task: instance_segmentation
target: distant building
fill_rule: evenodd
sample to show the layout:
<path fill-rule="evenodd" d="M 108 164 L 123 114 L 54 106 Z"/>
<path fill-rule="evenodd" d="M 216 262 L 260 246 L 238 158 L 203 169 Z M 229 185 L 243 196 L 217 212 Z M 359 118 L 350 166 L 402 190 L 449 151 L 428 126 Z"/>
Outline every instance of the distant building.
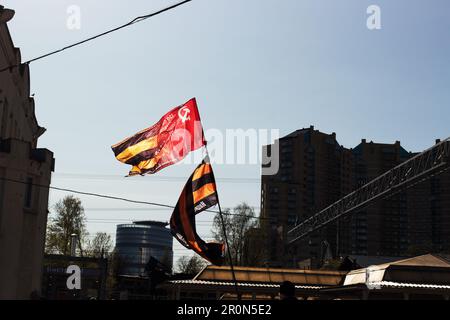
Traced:
<path fill-rule="evenodd" d="M 47 300 L 69 300 L 106 299 L 107 271 L 108 265 L 107 258 L 77 257 L 62 255 L 44 255 L 43 282 L 41 297 Z M 81 268 L 80 279 L 81 289 L 68 290 L 67 286 L 67 279 L 72 275 L 67 273 L 67 268 L 72 265 L 76 265 Z"/>
<path fill-rule="evenodd" d="M 122 275 L 137 276 L 146 276 L 146 267 L 152 257 L 162 263 L 170 269 L 172 269 L 173 259 L 173 238 L 167 226 L 168 224 L 163 222 L 149 221 L 139 221 L 132 224 L 122 224 L 117 226 L 116 237 L 116 243 L 115 252 L 120 260 L 122 266 L 120 272 Z"/>
<path fill-rule="evenodd" d="M 51 174 L 54 168 L 54 162 L 53 153 L 46 149 L 37 148 L 38 139 L 45 131 L 36 121 L 34 100 L 30 96 L 30 76 L 28 66 L 22 64 L 18 67 L 14 67 L 0 73 L 0 299 L 27 299 L 32 295 L 40 294 L 42 275 L 45 236 L 48 208 L 48 196 Z M 13 17 L 14 11 L 0 7 L 0 69 L 22 63 L 20 50 L 14 46 L 6 23 Z"/>
<path fill-rule="evenodd" d="M 271 176 L 262 176 L 261 205 L 262 224 L 266 234 L 268 253 L 266 259 L 267 264 L 275 267 L 304 266 L 307 260 L 310 267 L 319 267 L 331 252 L 333 256 L 357 255 L 368 256 L 411 256 L 428 252 L 450 252 L 450 171 L 445 172 L 406 190 L 376 202 L 363 210 L 341 218 L 292 245 L 287 246 L 287 231 L 307 218 L 325 208 L 334 202 L 415 155 L 405 150 L 398 141 L 393 144 L 380 144 L 364 140 L 353 149 L 348 149 L 338 144 L 335 134 L 326 134 L 309 127 L 295 132 L 279 139 L 280 167 L 278 174 Z"/>
<path fill-rule="evenodd" d="M 409 245 L 408 240 L 408 205 L 406 192 L 402 192 L 387 199 L 378 201 L 361 211 L 356 212 L 347 218 L 341 219 L 339 252 L 358 255 L 381 256 L 403 256 L 407 253 Z M 354 174 L 353 190 L 365 184 L 414 156 L 404 149 L 398 140 L 393 144 L 384 144 L 367 142 L 364 138 L 360 144 L 351 150 L 353 157 L 354 166 L 350 169 Z"/>
<path fill-rule="evenodd" d="M 408 236 L 409 244 L 408 253 L 412 255 L 422 254 L 428 252 L 441 252 L 450 253 L 450 170 L 438 175 L 434 176 L 411 189 L 406 193 L 408 206 Z M 436 143 L 441 142 L 437 139 Z"/>
<path fill-rule="evenodd" d="M 336 248 L 336 229 L 334 225 L 320 230 L 320 234 L 315 235 L 306 241 L 302 241 L 288 248 L 286 244 L 286 237 L 287 231 L 303 220 L 352 191 L 353 177 L 350 173 L 353 162 L 351 151 L 339 145 L 336 139 L 336 134 L 326 134 L 311 128 L 299 130 L 289 135 L 279 139 L 280 161 L 280 171 L 274 176 L 262 175 L 262 185 L 261 216 L 265 219 L 261 221 L 267 234 L 268 264 L 275 267 L 297 266 L 300 261 L 310 258 L 319 261 L 326 250 L 321 240 L 328 240 L 332 247 Z"/>

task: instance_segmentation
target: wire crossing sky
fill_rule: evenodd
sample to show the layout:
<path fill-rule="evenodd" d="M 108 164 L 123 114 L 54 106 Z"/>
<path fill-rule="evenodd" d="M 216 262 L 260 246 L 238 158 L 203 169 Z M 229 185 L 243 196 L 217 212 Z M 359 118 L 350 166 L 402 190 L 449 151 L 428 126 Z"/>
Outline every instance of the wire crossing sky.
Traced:
<path fill-rule="evenodd" d="M 91 41 L 128 27 L 132 25 L 143 21 L 160 14 L 176 8 L 188 2 L 190 2 L 193 0 L 185 0 L 165 8 L 157 11 L 153 13 L 137 17 L 125 24 L 86 39 L 64 47 L 60 49 L 47 53 L 27 61 L 23 62 L 23 64 L 28 64 L 51 56 L 62 52 Z M 8 66 L 0 69 L 0 73 L 8 70 L 19 66 L 21 64 L 15 64 L 17 65 Z"/>
<path fill-rule="evenodd" d="M 64 188 L 60 188 L 55 186 L 49 186 L 32 183 L 31 185 L 39 188 L 43 188 L 60 191 L 73 194 L 82 195 L 101 198 L 111 200 L 121 201 L 131 203 L 138 204 L 142 204 L 159 207 L 171 209 L 175 209 L 175 206 L 159 203 L 144 201 L 135 200 L 122 197 L 108 195 L 96 193 L 88 192 L 77 190 Z M 237 214 L 224 211 L 221 213 L 225 215 L 236 216 L 240 216 L 249 218 L 253 219 L 270 220 L 274 220 L 271 218 L 261 218 L 249 215 Z M 12 183 L 17 183 L 21 184 L 30 185 L 30 184 L 24 181 L 0 177 L 0 180 Z M 219 211 L 212 210 L 203 210 L 206 212 L 219 213 Z M 115 209 L 111 209 L 112 212 Z"/>

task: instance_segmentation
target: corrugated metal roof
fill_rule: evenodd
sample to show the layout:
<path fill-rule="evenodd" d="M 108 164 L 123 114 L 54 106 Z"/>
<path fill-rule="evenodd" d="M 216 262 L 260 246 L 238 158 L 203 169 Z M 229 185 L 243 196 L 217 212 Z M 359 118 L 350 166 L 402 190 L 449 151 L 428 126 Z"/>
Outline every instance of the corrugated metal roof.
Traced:
<path fill-rule="evenodd" d="M 414 288 L 433 289 L 446 290 L 450 290 L 450 285 L 440 285 L 426 284 L 406 283 L 395 282 L 387 281 L 383 281 L 379 282 L 375 282 L 369 283 L 373 286 L 377 286 L 393 288 Z"/>
<path fill-rule="evenodd" d="M 339 285 L 346 275 L 346 272 L 333 271 L 315 270 L 290 269 L 268 268 L 238 267 L 234 267 L 234 271 L 236 279 L 239 283 L 273 283 L 278 284 L 284 281 L 289 281 L 298 285 L 309 286 L 326 286 Z M 206 267 L 195 276 L 194 280 L 205 281 L 228 282 L 233 283 L 233 274 L 229 266 L 210 266 L 212 265 Z"/>
<path fill-rule="evenodd" d="M 198 285 L 206 285 L 229 286 L 234 286 L 233 282 L 206 281 L 201 280 L 173 280 L 167 282 L 175 285 L 179 284 Z M 251 287 L 272 288 L 279 288 L 279 284 L 256 283 L 248 283 L 238 282 L 238 286 L 247 287 Z M 318 290 L 324 287 L 319 286 L 308 286 L 296 285 L 297 290 L 298 289 L 303 289 Z"/>

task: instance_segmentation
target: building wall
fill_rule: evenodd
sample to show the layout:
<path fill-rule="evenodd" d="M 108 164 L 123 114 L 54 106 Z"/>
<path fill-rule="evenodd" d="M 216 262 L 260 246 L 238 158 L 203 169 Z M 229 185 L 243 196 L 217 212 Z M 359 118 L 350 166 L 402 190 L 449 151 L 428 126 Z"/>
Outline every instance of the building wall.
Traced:
<path fill-rule="evenodd" d="M 448 252 L 450 248 L 450 172 L 436 176 L 389 198 L 380 200 L 360 211 L 343 217 L 292 245 L 286 245 L 286 232 L 298 223 L 415 155 L 405 150 L 398 141 L 392 144 L 380 144 L 364 140 L 352 150 L 339 146 L 334 133 L 330 135 L 318 131 L 311 128 L 297 131 L 279 140 L 280 152 L 280 172 L 273 176 L 262 176 L 261 207 L 262 224 L 267 236 L 266 246 L 268 250 L 266 264 L 277 267 L 299 266 L 301 261 L 310 259 L 312 267 L 320 266 L 324 259 L 327 249 L 334 256 L 356 255 L 373 256 L 409 256 L 431 252 Z"/>
<path fill-rule="evenodd" d="M 408 198 L 409 226 L 408 231 L 410 240 L 409 249 L 409 254 L 421 254 L 425 252 L 443 252 L 450 253 L 450 171 L 447 171 L 421 183 L 408 190 L 407 196 Z"/>
<path fill-rule="evenodd" d="M 406 193 L 402 192 L 387 199 L 378 201 L 363 210 L 354 213 L 346 220 L 350 223 L 350 228 L 343 231 L 342 238 L 349 237 L 350 241 L 340 247 L 340 253 L 361 255 L 378 256 L 400 256 L 406 252 L 408 248 L 408 221 L 407 200 Z M 363 141 L 352 150 L 355 164 L 353 168 L 355 174 L 354 189 L 372 180 L 410 158 L 412 155 L 402 148 L 399 141 L 393 144 L 382 144 Z"/>
<path fill-rule="evenodd" d="M 29 71 L 28 66 L 23 66 L 0 73 L 0 299 L 28 299 L 32 291 L 40 291 L 42 274 L 42 267 L 48 207 L 48 189 L 35 186 L 36 184 L 45 186 L 49 186 L 54 163 L 53 153 L 45 149 L 37 149 L 37 139 L 45 130 L 39 126 L 36 120 L 34 110 L 34 101 L 30 96 Z M 14 48 L 6 23 L 0 23 L 0 67 L 21 63 L 20 49 Z"/>

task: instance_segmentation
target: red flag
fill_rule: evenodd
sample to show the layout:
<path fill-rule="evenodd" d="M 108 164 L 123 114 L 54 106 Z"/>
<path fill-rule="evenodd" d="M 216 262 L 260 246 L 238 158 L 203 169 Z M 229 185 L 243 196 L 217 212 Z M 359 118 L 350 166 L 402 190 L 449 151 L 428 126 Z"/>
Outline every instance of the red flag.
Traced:
<path fill-rule="evenodd" d="M 132 168 L 129 174 L 133 175 L 149 173 L 154 173 L 185 158 L 188 153 L 198 149 L 206 144 L 195 97 L 184 104 L 173 109 L 166 114 L 154 125 L 149 128 L 145 129 L 117 144 L 111 147 L 117 159 L 124 163 L 132 165 Z"/>

